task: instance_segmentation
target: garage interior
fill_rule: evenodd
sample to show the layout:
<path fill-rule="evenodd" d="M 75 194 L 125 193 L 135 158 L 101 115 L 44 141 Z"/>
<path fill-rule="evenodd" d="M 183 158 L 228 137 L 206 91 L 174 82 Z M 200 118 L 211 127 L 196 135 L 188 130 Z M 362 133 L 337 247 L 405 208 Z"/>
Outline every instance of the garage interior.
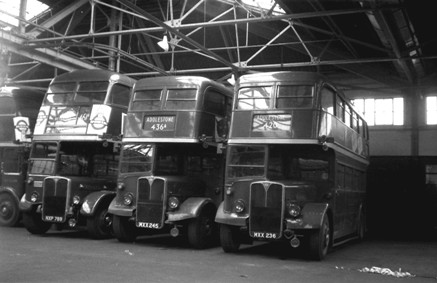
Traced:
<path fill-rule="evenodd" d="M 271 0 L 263 1 L 247 0 L 147 0 L 39 0 L 48 7 L 36 16 L 28 17 L 30 0 L 17 0 L 18 14 L 14 15 L 7 9 L 11 1 L 0 1 L 0 86 L 44 91 L 53 77 L 72 70 L 100 68 L 119 72 L 136 79 L 166 75 L 202 75 L 232 87 L 232 80 L 243 74 L 272 71 L 309 71 L 321 73 L 341 89 L 351 100 L 372 100 L 377 104 L 384 101 L 391 107 L 396 99 L 402 98 L 400 120 L 378 121 L 376 110 L 372 112 L 376 119 L 370 127 L 370 148 L 371 160 L 368 177 L 368 218 L 369 234 L 378 237 L 428 239 L 437 235 L 437 124 L 432 113 L 437 112 L 437 73 L 437 34 L 432 29 L 437 23 L 432 1 L 394 0 L 328 0 Z M 4 19 L 11 18 L 17 21 L 16 26 Z M 393 117 L 395 109 L 388 108 L 388 115 Z"/>

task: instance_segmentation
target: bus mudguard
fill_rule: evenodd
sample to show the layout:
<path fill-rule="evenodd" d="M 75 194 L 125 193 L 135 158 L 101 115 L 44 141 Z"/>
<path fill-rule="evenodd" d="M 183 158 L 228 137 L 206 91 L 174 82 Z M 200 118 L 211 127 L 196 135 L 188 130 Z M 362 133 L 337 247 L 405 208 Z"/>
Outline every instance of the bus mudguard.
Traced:
<path fill-rule="evenodd" d="M 106 202 L 109 204 L 111 200 L 115 197 L 115 192 L 111 191 L 107 191 L 103 190 L 104 191 L 98 191 L 91 193 L 85 197 L 85 198 L 81 207 L 80 212 L 83 215 L 88 216 L 93 215 L 97 207 L 103 203 Z"/>
<path fill-rule="evenodd" d="M 223 208 L 224 204 L 224 202 L 222 202 L 219 207 L 216 214 L 215 221 L 216 222 L 222 224 L 232 225 L 237 226 L 247 226 L 247 216 L 240 216 L 234 213 L 225 213 Z"/>
<path fill-rule="evenodd" d="M 26 200 L 26 194 L 23 194 L 19 203 L 19 210 L 22 211 L 30 211 L 35 204 L 31 202 Z"/>
<path fill-rule="evenodd" d="M 131 217 L 135 214 L 134 213 L 135 208 L 131 207 L 125 207 L 127 206 L 117 204 L 116 198 L 114 198 L 111 202 L 108 209 L 108 213 L 119 216 L 124 217 Z"/>
<path fill-rule="evenodd" d="M 20 199 L 16 192 L 14 188 L 2 186 L 0 186 L 0 194 L 5 193 L 6 193 L 10 194 L 17 203 L 21 202 L 20 201 Z"/>
<path fill-rule="evenodd" d="M 329 204 L 325 203 L 307 203 L 303 208 L 301 213 L 302 217 L 302 221 L 291 221 L 287 220 L 287 229 L 317 229 L 321 227 L 322 223 L 323 217 L 327 212 Z"/>
<path fill-rule="evenodd" d="M 192 197 L 185 200 L 176 211 L 174 211 L 168 212 L 168 215 L 167 222 L 175 222 L 183 220 L 195 218 L 199 215 L 202 208 L 209 204 L 214 205 L 211 199 L 209 198 L 196 197 Z"/>

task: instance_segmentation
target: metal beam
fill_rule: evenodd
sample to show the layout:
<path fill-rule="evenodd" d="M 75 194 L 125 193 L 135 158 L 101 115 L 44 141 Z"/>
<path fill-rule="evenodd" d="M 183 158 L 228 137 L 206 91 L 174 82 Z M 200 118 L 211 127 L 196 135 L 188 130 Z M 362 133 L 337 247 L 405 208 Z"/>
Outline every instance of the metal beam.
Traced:
<path fill-rule="evenodd" d="M 363 13 L 373 10 L 371 9 L 354 9 L 352 10 L 340 10 L 321 12 L 315 12 L 295 14 L 290 14 L 278 16 L 245 18 L 241 19 L 227 20 L 218 21 L 183 24 L 177 26 L 177 30 L 190 29 L 201 27 L 212 27 L 227 26 L 237 24 L 256 23 L 277 21 L 284 20 L 293 20 L 297 19 L 321 17 L 326 16 L 343 15 L 357 13 Z M 120 31 L 80 34 L 68 36 L 34 39 L 28 40 L 28 43 L 47 42 L 87 38 L 91 36 L 94 37 L 104 37 L 112 35 L 142 33 L 149 33 L 166 31 L 170 27 L 158 19 L 154 18 L 162 24 L 158 27 L 132 29 Z M 127 2 L 128 3 L 137 9 L 139 8 Z M 118 0 L 123 1 L 125 0 Z"/>
<path fill-rule="evenodd" d="M 0 45 L 4 48 L 9 51 L 20 55 L 43 63 L 63 70 L 70 71 L 81 69 L 94 69 L 98 68 L 94 65 L 64 54 L 58 52 L 54 50 L 46 48 L 39 48 L 32 50 L 23 47 L 26 40 L 25 39 L 9 33 L 2 31 L 0 33 Z"/>
<path fill-rule="evenodd" d="M 197 42 L 188 37 L 184 34 L 179 31 L 179 30 L 172 27 L 163 22 L 149 13 L 141 9 L 135 5 L 128 1 L 124 0 L 116 0 L 120 3 L 141 14 L 146 17 L 151 21 L 161 27 L 184 40 L 184 41 L 193 46 L 202 50 L 206 54 L 212 57 L 216 60 L 231 68 L 235 71 L 238 71 L 238 68 L 220 56 L 209 50 Z"/>
<path fill-rule="evenodd" d="M 45 28 L 50 28 L 54 26 L 54 25 L 62 20 L 66 17 L 74 12 L 79 8 L 85 4 L 90 2 L 88 1 L 90 0 L 77 0 L 69 5 L 53 16 L 51 17 L 46 21 L 39 25 Z M 38 27 L 36 27 L 26 34 L 29 36 L 35 38 L 41 34 L 44 30 L 40 30 Z"/>

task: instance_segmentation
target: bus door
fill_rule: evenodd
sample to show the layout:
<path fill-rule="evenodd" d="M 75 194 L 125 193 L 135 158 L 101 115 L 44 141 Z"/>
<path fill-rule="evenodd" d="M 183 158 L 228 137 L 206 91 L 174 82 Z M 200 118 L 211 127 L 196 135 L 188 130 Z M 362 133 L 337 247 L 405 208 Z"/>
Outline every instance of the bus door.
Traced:
<path fill-rule="evenodd" d="M 0 183 L 2 186 L 14 188 L 18 195 L 22 194 L 24 190 L 24 175 L 22 171 L 23 167 L 23 148 L 19 147 L 4 147 L 0 149 L 1 164 Z"/>
<path fill-rule="evenodd" d="M 345 221 L 348 213 L 347 211 L 348 207 L 347 198 L 347 193 L 345 183 L 345 166 L 337 163 L 336 166 L 336 180 L 333 195 L 334 193 L 334 239 L 345 236 L 347 234 L 345 230 Z"/>

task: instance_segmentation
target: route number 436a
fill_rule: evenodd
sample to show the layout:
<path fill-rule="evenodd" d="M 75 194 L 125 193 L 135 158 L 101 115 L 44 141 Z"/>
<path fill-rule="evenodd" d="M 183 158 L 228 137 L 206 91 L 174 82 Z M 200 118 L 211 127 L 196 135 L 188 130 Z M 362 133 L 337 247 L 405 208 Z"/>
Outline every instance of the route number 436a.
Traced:
<path fill-rule="evenodd" d="M 166 129 L 167 127 L 167 125 L 165 124 L 155 123 L 157 124 L 153 124 L 151 127 L 152 130 L 155 131 L 162 131 Z"/>

